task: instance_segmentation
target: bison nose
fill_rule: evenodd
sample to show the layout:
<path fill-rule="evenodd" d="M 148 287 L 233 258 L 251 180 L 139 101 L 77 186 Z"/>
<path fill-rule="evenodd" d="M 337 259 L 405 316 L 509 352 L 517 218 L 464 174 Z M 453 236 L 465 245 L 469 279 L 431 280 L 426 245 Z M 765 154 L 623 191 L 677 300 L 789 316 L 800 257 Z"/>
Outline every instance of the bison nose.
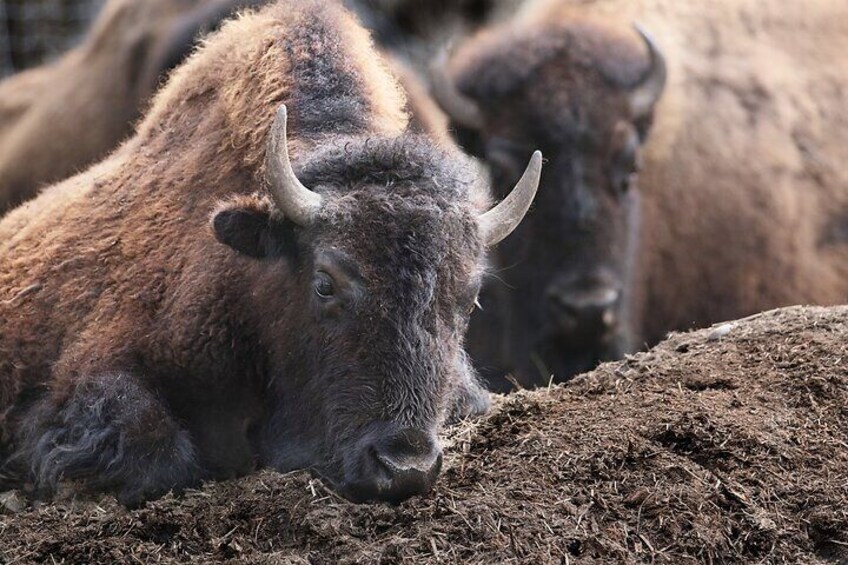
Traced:
<path fill-rule="evenodd" d="M 363 463 L 364 475 L 352 488 L 354 498 L 362 501 L 375 500 L 397 503 L 413 496 L 427 493 L 432 487 L 441 469 L 442 459 L 442 452 L 434 437 L 425 431 L 408 428 L 379 439 L 368 446 L 363 456 L 368 460 Z"/>
<path fill-rule="evenodd" d="M 585 289 L 572 289 L 555 291 L 548 294 L 553 303 L 561 329 L 569 333 L 575 332 L 586 333 L 586 332 L 604 334 L 617 325 L 617 311 L 620 299 L 620 291 L 612 287 L 606 286 Z"/>

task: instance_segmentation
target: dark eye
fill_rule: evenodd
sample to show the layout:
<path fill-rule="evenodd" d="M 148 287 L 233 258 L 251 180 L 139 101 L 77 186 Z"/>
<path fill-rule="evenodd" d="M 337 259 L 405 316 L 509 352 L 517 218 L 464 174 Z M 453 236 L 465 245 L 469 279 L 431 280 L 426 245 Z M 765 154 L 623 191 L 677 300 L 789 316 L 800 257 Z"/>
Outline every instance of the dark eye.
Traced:
<path fill-rule="evenodd" d="M 635 171 L 628 174 L 624 174 L 619 182 L 619 186 L 618 188 L 620 192 L 625 193 L 629 191 L 632 187 L 636 186 L 638 175 Z"/>
<path fill-rule="evenodd" d="M 637 177 L 641 164 L 641 156 L 639 138 L 635 130 L 631 126 L 622 123 L 616 128 L 613 141 L 613 147 L 617 147 L 613 154 L 612 167 L 612 182 L 615 189 L 621 193 L 625 193 L 636 186 Z"/>
<path fill-rule="evenodd" d="M 332 298 L 335 293 L 334 285 L 332 279 L 326 273 L 320 272 L 316 274 L 314 285 L 315 293 L 321 298 L 325 299 Z"/>
<path fill-rule="evenodd" d="M 497 175 L 509 181 L 521 173 L 517 164 L 517 160 L 510 154 L 502 151 L 494 151 L 487 154 L 486 158 L 490 166 L 496 171 Z"/>
<path fill-rule="evenodd" d="M 612 179 L 615 189 L 621 193 L 625 193 L 635 186 L 638 178 L 638 172 L 640 168 L 639 155 L 638 147 L 627 147 L 616 158 L 613 163 Z"/>

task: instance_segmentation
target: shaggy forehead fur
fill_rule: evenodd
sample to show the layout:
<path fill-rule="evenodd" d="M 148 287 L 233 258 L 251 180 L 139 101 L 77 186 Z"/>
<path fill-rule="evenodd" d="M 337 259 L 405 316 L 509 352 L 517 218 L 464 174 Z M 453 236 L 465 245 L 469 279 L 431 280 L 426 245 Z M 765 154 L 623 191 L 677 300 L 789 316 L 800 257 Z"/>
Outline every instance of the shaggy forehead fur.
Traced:
<path fill-rule="evenodd" d="M 412 270 L 442 271 L 441 276 L 451 279 L 473 277 L 482 246 L 479 236 L 476 209 L 468 205 L 474 194 L 484 190 L 467 157 L 440 148 L 425 136 L 406 136 L 402 138 L 360 140 L 342 137 L 314 152 L 298 171 L 299 178 L 308 186 L 328 196 L 328 203 L 321 216 L 322 229 L 326 229 L 364 259 L 361 266 L 373 276 L 389 275 L 389 279 L 405 275 L 392 269 L 402 264 Z M 454 292 L 450 281 L 445 281 L 448 292 Z M 447 274 L 458 265 L 460 272 Z"/>
<path fill-rule="evenodd" d="M 332 142 L 317 148 L 297 171 L 298 177 L 309 186 L 328 184 L 354 185 L 359 184 L 372 184 L 384 187 L 389 186 L 388 193 L 399 193 L 411 190 L 447 201 L 467 200 L 474 189 L 480 188 L 470 159 L 457 153 L 444 150 L 424 135 L 408 135 L 400 138 L 374 138 L 366 140 L 345 137 L 335 138 Z"/>

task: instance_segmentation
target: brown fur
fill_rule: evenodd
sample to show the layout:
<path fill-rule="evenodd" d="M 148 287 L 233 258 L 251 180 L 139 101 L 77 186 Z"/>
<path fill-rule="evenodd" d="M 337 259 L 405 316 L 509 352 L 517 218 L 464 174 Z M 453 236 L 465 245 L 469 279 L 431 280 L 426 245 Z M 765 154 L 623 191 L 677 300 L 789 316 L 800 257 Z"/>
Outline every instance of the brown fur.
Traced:
<path fill-rule="evenodd" d="M 848 160 L 848 5 L 826 0 L 795 2 L 742 0 L 695 4 L 664 0 L 602 0 L 584 8 L 599 17 L 639 21 L 661 39 L 670 67 L 670 85 L 656 112 L 656 122 L 646 150 L 644 167 L 639 180 L 644 203 L 640 285 L 641 328 L 646 343 L 654 343 L 670 330 L 701 326 L 789 304 L 839 304 L 848 298 L 848 240 L 844 227 L 848 221 L 848 174 L 842 164 Z"/>
<path fill-rule="evenodd" d="M 356 457 L 368 441 L 383 441 L 379 425 L 416 427 L 405 436 L 433 438 L 456 392 L 466 406 L 482 407 L 460 342 L 478 284 L 482 251 L 465 158 L 441 151 L 425 137 L 408 135 L 403 93 L 371 46 L 368 34 L 330 0 L 283 2 L 229 23 L 171 76 L 133 138 L 93 169 L 50 188 L 0 221 L 0 452 L 15 452 L 35 481 L 55 481 L 55 457 L 66 458 L 67 449 L 53 450 L 79 431 L 85 439 L 116 430 L 153 454 L 137 469 L 128 447 L 118 464 L 75 460 L 65 470 L 96 488 L 114 489 L 129 502 L 204 478 L 243 472 L 258 458 L 273 467 L 313 466 L 342 485 L 367 472 Z M 264 196 L 266 143 L 275 112 L 282 102 L 290 106 L 289 149 L 301 179 L 326 191 L 329 201 L 319 225 L 300 228 L 285 221 Z M 324 321 L 312 288 L 314 250 L 350 253 L 368 286 L 356 302 L 366 309 L 351 319 L 332 309 Z M 226 239 L 231 222 L 250 222 L 259 217 L 258 230 L 273 230 L 273 252 L 289 255 L 257 259 L 214 241 Z M 127 475 L 144 477 L 143 483 L 126 483 Z M 379 491 L 385 498 L 412 491 Z M 166 409 L 152 397 L 167 399 Z"/>
<path fill-rule="evenodd" d="M 641 214 L 640 230 L 632 236 L 635 264 L 626 287 L 633 348 L 657 342 L 666 332 L 744 316 L 768 308 L 800 303 L 831 304 L 845 302 L 848 292 L 848 176 L 841 164 L 848 160 L 848 13 L 844 3 L 737 0 L 697 3 L 670 0 L 601 0 L 589 3 L 548 0 L 529 3 L 510 25 L 514 35 L 502 29 L 479 36 L 475 45 L 457 53 L 450 69 L 468 95 L 497 92 L 502 98 L 479 100 L 496 118 L 486 126 L 502 133 L 528 129 L 536 123 L 556 123 L 574 93 L 600 73 L 613 84 L 630 82 L 645 65 L 617 48 L 637 41 L 633 33 L 625 43 L 608 40 L 611 29 L 626 29 L 636 20 L 656 37 L 668 61 L 670 78 L 645 145 L 637 192 Z M 589 32 L 581 49 L 586 56 L 583 74 L 563 76 L 569 63 L 560 59 L 545 67 L 531 63 L 552 46 L 543 32 L 560 22 L 597 27 L 596 43 Z M 610 116 L 622 115 L 622 99 L 596 92 L 596 108 Z M 481 54 L 504 49 L 506 71 L 480 65 Z M 516 341 L 488 332 L 494 351 L 506 351 Z M 528 236 L 526 246 L 569 245 L 570 238 L 547 242 Z M 539 291 L 513 283 L 522 298 L 534 301 Z M 519 36 L 533 29 L 538 40 L 515 47 Z M 546 226 L 561 224 L 571 211 L 564 208 Z M 527 237 L 534 223 L 532 212 L 521 228 Z M 544 205 L 544 176 L 536 212 Z M 545 265 L 524 263 L 521 269 L 542 269 Z M 598 254 L 584 258 L 585 266 L 597 260 Z M 603 225 L 592 232 L 605 237 Z M 509 270 L 498 276 L 511 282 Z"/>
<path fill-rule="evenodd" d="M 427 134 L 431 137 L 448 146 L 455 146 L 448 129 L 449 118 L 438 106 L 430 95 L 427 86 L 410 65 L 398 57 L 384 52 L 383 55 L 388 63 L 390 68 L 402 87 L 407 100 L 407 108 L 409 116 L 411 130 Z"/>
<path fill-rule="evenodd" d="M 82 170 L 108 153 L 130 134 L 133 124 L 161 80 L 163 72 L 169 69 L 190 51 L 196 32 L 213 25 L 237 6 L 254 3 L 235 0 L 110 0 L 82 44 L 51 64 L 18 74 L 0 83 L 0 215 L 15 205 L 32 197 L 44 186 Z"/>

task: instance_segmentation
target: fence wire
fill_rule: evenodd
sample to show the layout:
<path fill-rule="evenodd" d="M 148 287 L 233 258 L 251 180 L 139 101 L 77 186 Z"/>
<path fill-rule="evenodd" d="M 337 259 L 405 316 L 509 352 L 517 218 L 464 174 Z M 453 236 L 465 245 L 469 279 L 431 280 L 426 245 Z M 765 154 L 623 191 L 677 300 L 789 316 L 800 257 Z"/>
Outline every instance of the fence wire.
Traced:
<path fill-rule="evenodd" d="M 106 0 L 0 0 L 0 77 L 49 61 L 76 44 Z"/>

